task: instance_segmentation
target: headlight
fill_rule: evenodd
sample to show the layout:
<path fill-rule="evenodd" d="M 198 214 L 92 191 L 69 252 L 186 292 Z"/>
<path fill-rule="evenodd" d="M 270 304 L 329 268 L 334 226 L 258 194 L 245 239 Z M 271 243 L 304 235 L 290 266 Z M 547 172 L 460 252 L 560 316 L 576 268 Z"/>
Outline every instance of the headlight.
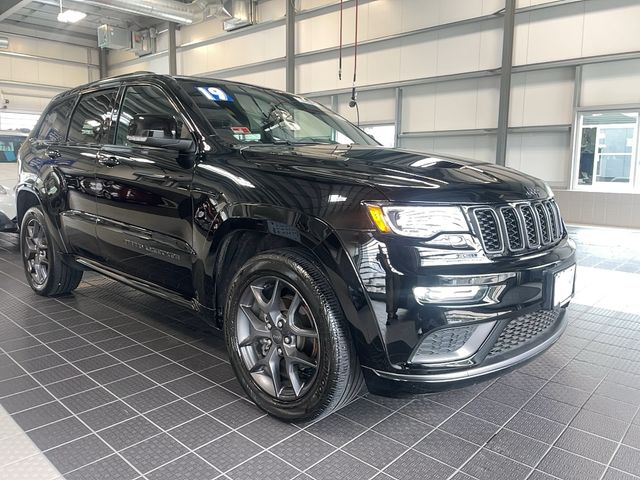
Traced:
<path fill-rule="evenodd" d="M 399 235 L 413 237 L 430 238 L 440 233 L 469 233 L 469 227 L 461 209 L 453 206 L 402 206 L 367 204 L 370 217 L 378 229 L 384 233 L 394 232 Z"/>

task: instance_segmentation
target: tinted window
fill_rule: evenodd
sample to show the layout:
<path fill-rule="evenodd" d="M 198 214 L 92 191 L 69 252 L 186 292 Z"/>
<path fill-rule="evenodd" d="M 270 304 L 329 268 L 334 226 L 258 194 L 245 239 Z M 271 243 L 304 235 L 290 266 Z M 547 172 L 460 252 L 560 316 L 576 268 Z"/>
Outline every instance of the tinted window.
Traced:
<path fill-rule="evenodd" d="M 41 140 L 53 142 L 60 142 L 64 141 L 71 111 L 77 97 L 73 96 L 52 106 L 46 114 L 40 126 L 37 138 Z"/>
<path fill-rule="evenodd" d="M 181 116 L 172 105 L 165 94 L 160 88 L 149 85 L 140 85 L 127 87 L 118 122 L 115 144 L 120 145 L 128 145 L 127 136 L 131 122 L 136 116 L 168 115 L 173 117 L 176 121 L 177 128 L 173 138 L 184 139 L 193 139 Z"/>
<path fill-rule="evenodd" d="M 17 152 L 25 139 L 25 137 L 11 136 L 6 136 L 2 135 L 0 138 L 0 163 L 9 163 L 16 162 L 16 156 Z"/>
<path fill-rule="evenodd" d="M 71 120 L 68 137 L 69 142 L 74 143 L 97 144 L 106 142 L 110 124 L 111 113 L 117 90 L 115 89 L 110 89 L 90 93 L 82 96 L 79 103 L 74 112 Z"/>

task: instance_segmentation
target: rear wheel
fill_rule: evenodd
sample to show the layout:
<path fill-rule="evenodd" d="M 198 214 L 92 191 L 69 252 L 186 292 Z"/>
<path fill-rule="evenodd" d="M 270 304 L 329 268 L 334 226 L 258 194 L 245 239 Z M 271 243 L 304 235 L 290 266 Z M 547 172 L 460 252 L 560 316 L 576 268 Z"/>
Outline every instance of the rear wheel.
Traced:
<path fill-rule="evenodd" d="M 294 250 L 264 252 L 250 259 L 235 276 L 230 289 L 225 316 L 225 335 L 232 365 L 241 384 L 251 399 L 262 409 L 275 416 L 287 421 L 306 421 L 326 415 L 349 402 L 362 388 L 362 374 L 343 314 L 333 290 L 315 261 L 302 252 Z"/>
<path fill-rule="evenodd" d="M 47 296 L 54 296 L 67 293 L 77 288 L 82 278 L 83 272 L 64 263 L 55 249 L 48 231 L 42 210 L 38 205 L 29 209 L 24 215 L 20 230 L 20 240 L 21 252 L 27 281 L 33 290 L 40 295 Z"/>

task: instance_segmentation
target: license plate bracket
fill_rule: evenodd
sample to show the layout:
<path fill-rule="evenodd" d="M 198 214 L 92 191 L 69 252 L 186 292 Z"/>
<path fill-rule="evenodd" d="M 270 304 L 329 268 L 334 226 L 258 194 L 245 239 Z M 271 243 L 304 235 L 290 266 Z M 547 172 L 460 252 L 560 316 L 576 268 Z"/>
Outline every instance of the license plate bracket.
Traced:
<path fill-rule="evenodd" d="M 544 308 L 549 310 L 554 309 L 560 306 L 564 306 L 573 296 L 575 289 L 575 284 L 576 264 L 566 265 L 549 270 L 545 272 L 544 285 Z"/>

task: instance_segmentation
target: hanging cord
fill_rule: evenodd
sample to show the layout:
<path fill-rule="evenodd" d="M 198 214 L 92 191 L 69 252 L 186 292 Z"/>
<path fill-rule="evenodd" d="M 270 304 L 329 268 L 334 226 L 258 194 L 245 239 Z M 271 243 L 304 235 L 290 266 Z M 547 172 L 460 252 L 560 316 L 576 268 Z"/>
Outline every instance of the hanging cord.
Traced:
<path fill-rule="evenodd" d="M 357 78 L 357 66 L 358 44 L 358 30 L 359 8 L 359 1 L 355 0 L 355 22 L 354 45 L 354 69 L 353 74 L 352 95 L 349 104 L 350 107 L 355 107 L 357 112 L 358 122 L 359 126 L 359 110 L 356 98 L 357 98 L 356 86 Z"/>
<path fill-rule="evenodd" d="M 339 64 L 338 77 L 340 81 L 342 78 L 342 71 L 343 49 L 343 0 L 340 0 L 340 6 L 339 29 Z"/>

